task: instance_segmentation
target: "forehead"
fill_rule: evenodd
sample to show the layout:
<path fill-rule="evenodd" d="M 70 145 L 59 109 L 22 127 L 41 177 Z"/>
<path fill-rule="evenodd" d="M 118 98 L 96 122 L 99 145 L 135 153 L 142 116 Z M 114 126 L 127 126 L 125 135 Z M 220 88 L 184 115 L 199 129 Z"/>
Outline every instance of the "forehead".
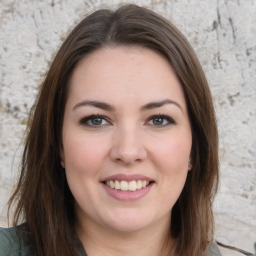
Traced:
<path fill-rule="evenodd" d="M 161 100 L 164 97 L 178 98 L 185 107 L 185 101 L 182 88 L 168 60 L 158 53 L 150 49 L 141 47 L 133 46 L 131 47 L 108 47 L 97 50 L 84 57 L 76 67 L 73 73 L 71 80 L 70 97 L 74 97 L 78 98 L 85 97 L 94 99 L 95 97 L 100 100 L 109 100 L 113 101 L 118 99 L 122 102 L 128 101 L 130 102 L 138 100 L 143 104 L 147 101 Z"/>

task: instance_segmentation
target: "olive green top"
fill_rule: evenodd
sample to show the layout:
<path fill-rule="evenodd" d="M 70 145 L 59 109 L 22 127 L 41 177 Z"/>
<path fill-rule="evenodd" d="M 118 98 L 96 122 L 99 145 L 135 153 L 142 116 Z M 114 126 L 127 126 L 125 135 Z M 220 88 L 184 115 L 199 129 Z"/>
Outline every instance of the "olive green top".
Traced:
<path fill-rule="evenodd" d="M 27 244 L 26 239 L 28 232 L 25 224 L 19 226 L 10 228 L 0 228 L 0 255 L 3 256 L 33 256 L 33 254 Z M 220 252 L 218 248 L 215 244 L 210 244 L 207 256 L 221 256 Z M 78 239 L 77 244 L 78 248 L 80 252 L 80 256 L 87 256 L 87 255 L 80 241 Z"/>

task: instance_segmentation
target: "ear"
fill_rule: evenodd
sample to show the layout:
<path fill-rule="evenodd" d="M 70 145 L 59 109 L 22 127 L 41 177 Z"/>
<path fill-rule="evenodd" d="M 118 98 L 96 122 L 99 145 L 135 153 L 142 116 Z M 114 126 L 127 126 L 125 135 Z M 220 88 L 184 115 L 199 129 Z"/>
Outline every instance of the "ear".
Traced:
<path fill-rule="evenodd" d="M 193 167 L 191 157 L 189 159 L 188 166 L 188 170 L 191 171 L 192 167 Z"/>
<path fill-rule="evenodd" d="M 64 152 L 63 147 L 61 147 L 60 152 L 60 164 L 65 170 L 65 163 Z"/>

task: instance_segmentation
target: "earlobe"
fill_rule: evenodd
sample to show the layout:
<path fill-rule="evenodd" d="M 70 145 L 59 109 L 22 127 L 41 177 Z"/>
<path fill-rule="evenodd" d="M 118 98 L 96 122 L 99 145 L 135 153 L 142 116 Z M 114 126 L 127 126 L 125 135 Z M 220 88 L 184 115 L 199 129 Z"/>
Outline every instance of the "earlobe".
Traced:
<path fill-rule="evenodd" d="M 60 150 L 60 165 L 65 169 L 64 153 L 62 147 Z"/>
<path fill-rule="evenodd" d="M 191 158 L 189 158 L 188 168 L 189 172 L 191 170 L 193 166 L 191 160 Z"/>
<path fill-rule="evenodd" d="M 61 161 L 60 162 L 61 166 L 65 169 L 65 164 L 63 160 L 61 159 L 60 158 Z"/>

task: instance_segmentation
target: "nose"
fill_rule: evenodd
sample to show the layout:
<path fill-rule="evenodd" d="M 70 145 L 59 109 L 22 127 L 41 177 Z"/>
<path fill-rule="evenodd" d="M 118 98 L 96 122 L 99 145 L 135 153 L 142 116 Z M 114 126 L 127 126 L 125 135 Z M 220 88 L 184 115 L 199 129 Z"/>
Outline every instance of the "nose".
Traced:
<path fill-rule="evenodd" d="M 113 143 L 111 148 L 110 155 L 111 159 L 116 162 L 121 163 L 125 165 L 131 165 L 135 163 L 141 162 L 147 158 L 147 152 L 145 147 L 143 144 L 143 140 L 136 128 L 126 127 L 127 128 L 117 130 L 113 135 Z"/>

